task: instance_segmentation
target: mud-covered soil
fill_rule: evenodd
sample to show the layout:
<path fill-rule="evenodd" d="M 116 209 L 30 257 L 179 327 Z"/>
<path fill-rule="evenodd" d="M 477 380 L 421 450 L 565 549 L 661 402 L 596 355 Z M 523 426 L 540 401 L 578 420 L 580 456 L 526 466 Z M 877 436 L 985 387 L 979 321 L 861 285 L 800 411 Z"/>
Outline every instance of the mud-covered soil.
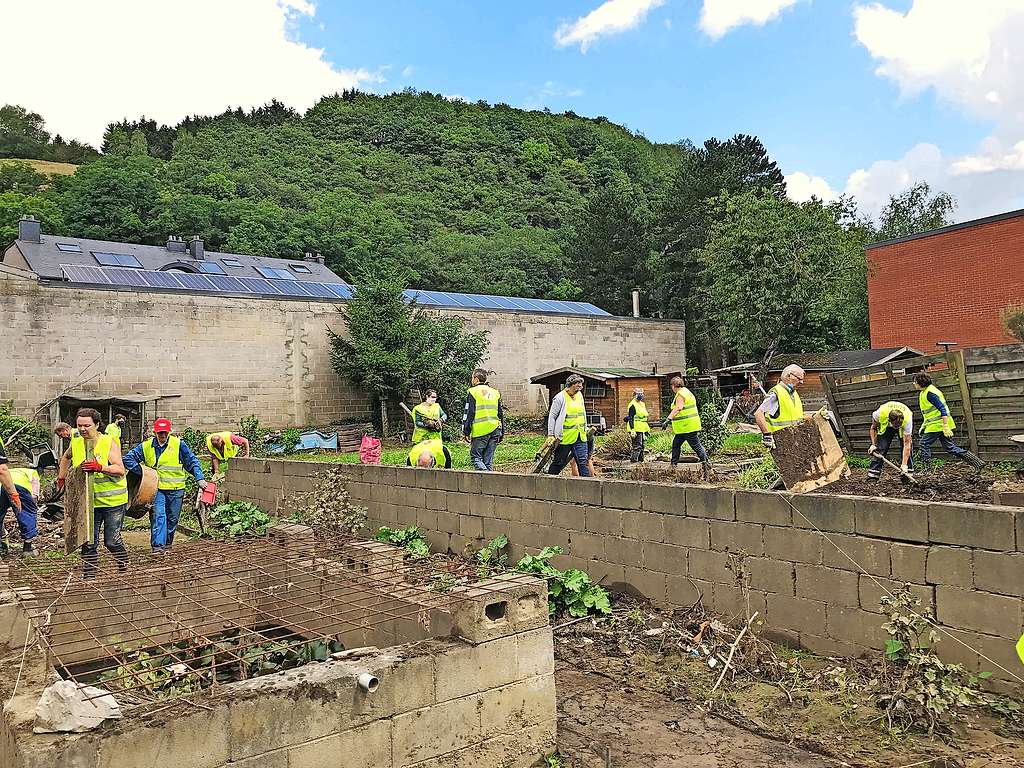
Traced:
<path fill-rule="evenodd" d="M 977 473 L 965 464 L 949 464 L 929 472 L 920 472 L 914 475 L 918 484 L 912 484 L 902 481 L 894 470 L 885 468 L 880 479 L 875 481 L 867 479 L 867 470 L 862 468 L 852 468 L 850 477 L 835 482 L 814 492 L 819 493 L 857 495 L 929 501 L 948 501 L 992 504 L 993 500 L 992 487 L 995 479 Z"/>

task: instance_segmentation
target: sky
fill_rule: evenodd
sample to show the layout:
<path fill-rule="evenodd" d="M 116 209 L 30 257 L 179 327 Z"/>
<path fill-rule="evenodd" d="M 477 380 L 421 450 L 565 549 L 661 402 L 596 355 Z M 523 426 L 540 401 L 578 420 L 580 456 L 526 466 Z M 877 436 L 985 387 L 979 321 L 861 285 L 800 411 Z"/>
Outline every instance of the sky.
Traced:
<path fill-rule="evenodd" d="M 349 87 L 385 94 L 409 87 L 462 99 L 607 118 L 658 142 L 728 137 L 739 132 L 758 135 L 786 175 L 792 198 L 854 196 L 864 211 L 874 216 L 891 196 L 922 179 L 958 199 L 957 221 L 1024 207 L 1024 77 L 1024 0 L 514 0 L 378 0 L 374 4 L 347 0 L 143 0 L 5 0 L 0 3 L 0 29 L 14 31 L 4 36 L 4 66 L 0 67 L 0 103 L 16 103 L 42 114 L 50 131 L 98 145 L 107 122 L 143 115 L 171 125 L 188 114 L 212 114 L 234 106 L 253 107 L 275 98 L 303 111 L 324 95 Z"/>

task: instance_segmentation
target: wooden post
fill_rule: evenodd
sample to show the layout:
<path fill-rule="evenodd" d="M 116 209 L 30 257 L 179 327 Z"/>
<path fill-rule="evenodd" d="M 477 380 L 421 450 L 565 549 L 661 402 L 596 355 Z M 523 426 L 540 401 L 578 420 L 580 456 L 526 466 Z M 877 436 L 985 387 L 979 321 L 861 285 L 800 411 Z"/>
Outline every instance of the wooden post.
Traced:
<path fill-rule="evenodd" d="M 91 544 L 95 544 L 94 537 L 94 498 L 93 494 L 94 482 L 94 473 L 88 472 L 86 475 L 86 525 L 85 540 Z M 85 461 L 90 461 L 94 460 L 94 441 L 86 439 L 85 442 Z"/>
<path fill-rule="evenodd" d="M 836 418 L 847 451 L 852 451 L 852 444 L 848 435 L 843 417 L 835 399 L 833 389 L 836 385 L 834 375 L 829 373 L 822 374 L 822 380 L 825 386 L 826 397 L 830 408 Z"/>
<path fill-rule="evenodd" d="M 962 349 L 954 352 L 946 352 L 947 364 L 951 370 L 955 371 L 957 375 L 971 450 L 974 454 L 980 456 L 976 427 L 974 419 L 969 386 L 967 380 L 965 363 Z"/>

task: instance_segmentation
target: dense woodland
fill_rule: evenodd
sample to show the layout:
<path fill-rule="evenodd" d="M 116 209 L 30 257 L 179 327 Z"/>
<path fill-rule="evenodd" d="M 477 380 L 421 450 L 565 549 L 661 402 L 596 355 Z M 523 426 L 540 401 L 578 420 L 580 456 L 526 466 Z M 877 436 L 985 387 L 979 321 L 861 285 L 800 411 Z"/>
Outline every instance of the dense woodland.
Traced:
<path fill-rule="evenodd" d="M 83 164 L 73 176 L 45 178 L 23 164 L 0 164 L 0 241 L 12 240 L 20 214 L 35 214 L 49 233 L 158 244 L 171 234 L 203 236 L 209 249 L 294 258 L 311 248 L 322 253 L 331 268 L 357 284 L 370 274 L 396 273 L 411 287 L 592 301 L 613 313 L 629 313 L 631 288 L 641 288 L 643 315 L 687 319 L 691 356 L 705 365 L 757 355 L 778 339 L 780 349 L 819 351 L 867 344 L 864 243 L 947 223 L 953 202 L 921 184 L 895 197 L 877 224 L 861 216 L 851 198 L 829 205 L 789 201 L 782 172 L 756 137 L 743 135 L 694 143 L 656 144 L 608 120 L 449 100 L 437 95 L 408 91 L 386 96 L 349 92 L 325 98 L 302 115 L 276 102 L 248 112 L 236 110 L 161 127 L 146 118 L 110 124 L 100 151 L 47 134 L 42 117 L 10 104 L 0 110 L 0 158 L 62 159 Z"/>

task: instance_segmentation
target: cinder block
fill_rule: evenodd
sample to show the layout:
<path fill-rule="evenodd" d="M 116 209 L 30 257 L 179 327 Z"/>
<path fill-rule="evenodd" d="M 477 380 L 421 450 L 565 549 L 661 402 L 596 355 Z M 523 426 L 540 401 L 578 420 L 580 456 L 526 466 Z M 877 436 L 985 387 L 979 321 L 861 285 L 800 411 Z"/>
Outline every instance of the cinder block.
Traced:
<path fill-rule="evenodd" d="M 587 566 L 584 570 L 591 578 L 594 582 L 606 587 L 613 585 L 621 585 L 625 583 L 625 573 L 623 564 L 612 563 L 607 561 L 589 560 Z"/>
<path fill-rule="evenodd" d="M 553 526 L 553 509 L 554 505 L 552 502 L 544 501 L 525 500 L 523 503 L 521 521 L 525 524 L 529 524 L 545 526 Z M 583 511 L 580 507 L 580 527 L 574 530 L 583 530 Z M 565 524 L 557 527 L 568 528 Z"/>
<path fill-rule="evenodd" d="M 812 564 L 820 564 L 822 560 L 822 550 L 823 546 L 822 537 L 815 531 L 796 530 L 789 528 L 766 526 L 763 533 L 766 555 L 775 559 Z"/>
<path fill-rule="evenodd" d="M 859 582 L 857 573 L 826 567 L 796 564 L 796 596 L 840 605 L 855 607 L 859 605 Z"/>
<path fill-rule="evenodd" d="M 437 513 L 437 525 L 438 529 L 447 533 L 459 533 L 459 515 L 453 513 L 441 511 Z"/>
<path fill-rule="evenodd" d="M 434 509 L 428 508 L 416 508 L 416 523 L 419 528 L 424 531 L 436 531 L 438 528 L 438 514 Z"/>
<path fill-rule="evenodd" d="M 586 509 L 585 522 L 586 530 L 593 533 L 610 535 L 618 537 L 622 535 L 622 510 L 600 507 L 589 507 Z"/>
<path fill-rule="evenodd" d="M 1003 595 L 1024 596 L 1024 554 L 1000 553 L 977 550 L 974 555 L 974 586 L 978 589 Z"/>
<path fill-rule="evenodd" d="M 867 648 L 879 650 L 884 649 L 888 634 L 881 626 L 887 618 L 876 613 L 870 613 L 857 608 L 829 604 L 826 610 L 828 635 L 835 639 L 852 643 Z"/>
<path fill-rule="evenodd" d="M 426 508 L 436 512 L 438 511 L 442 512 L 447 511 L 447 492 L 436 490 L 426 490 L 424 497 L 424 504 Z"/>
<path fill-rule="evenodd" d="M 793 563 L 768 558 L 750 557 L 743 560 L 743 566 L 749 576 L 750 586 L 761 591 L 778 593 L 788 595 L 795 595 L 795 569 Z"/>
<path fill-rule="evenodd" d="M 711 520 L 710 525 L 710 534 L 711 548 L 718 551 L 744 552 L 749 555 L 758 556 L 764 554 L 764 546 L 762 538 L 763 527 L 757 524 Z"/>
<path fill-rule="evenodd" d="M 505 686 L 483 692 L 481 699 L 481 732 L 489 738 L 502 734 L 513 734 L 548 720 L 556 715 L 554 675 L 550 674 L 524 680 Z"/>
<path fill-rule="evenodd" d="M 518 666 L 517 679 L 523 679 L 543 675 L 550 675 L 554 673 L 553 633 L 551 627 L 543 627 L 538 629 L 517 633 L 517 655 Z"/>
<path fill-rule="evenodd" d="M 118 731 L 105 735 L 99 746 L 97 768 L 117 768 L 140 765 L 159 765 L 170 756 L 174 756 L 174 760 L 198 768 L 215 768 L 229 761 L 229 740 L 228 707 L 221 705 L 210 712 L 206 710 L 168 720 L 159 726 Z"/>
<path fill-rule="evenodd" d="M 552 524 L 557 527 L 569 530 L 583 531 L 586 530 L 585 520 L 586 514 L 586 508 L 580 505 L 561 503 L 556 503 L 551 506 L 551 512 Z"/>
<path fill-rule="evenodd" d="M 665 535 L 664 539 L 666 543 L 700 549 L 710 549 L 710 529 L 708 520 L 665 515 L 664 519 Z"/>
<path fill-rule="evenodd" d="M 933 546 L 928 549 L 926 572 L 926 583 L 949 586 L 955 586 L 970 589 L 974 587 L 974 558 L 975 550 L 963 547 Z"/>
<path fill-rule="evenodd" d="M 967 590 L 939 585 L 935 588 L 936 596 L 936 617 L 939 622 L 954 627 L 970 629 L 989 634 L 998 635 L 1013 643 L 1020 636 L 1021 626 L 1021 602 L 1020 598 Z"/>
<path fill-rule="evenodd" d="M 603 491 L 601 504 L 606 507 L 610 507 L 628 510 L 640 510 L 642 506 L 642 484 L 635 482 L 604 480 L 599 483 Z"/>
<path fill-rule="evenodd" d="M 605 535 L 573 531 L 570 534 L 569 553 L 575 557 L 587 559 L 606 559 L 606 542 L 609 538 Z M 617 542 L 621 539 L 614 538 L 612 542 Z"/>
<path fill-rule="evenodd" d="M 682 516 L 686 514 L 686 495 L 684 486 L 651 483 L 642 485 L 642 505 L 644 510 Z"/>
<path fill-rule="evenodd" d="M 929 521 L 930 541 L 938 543 L 947 543 L 1003 551 L 1015 536 L 1014 510 L 999 507 L 965 504 L 930 504 L 929 509 Z"/>
<path fill-rule="evenodd" d="M 928 547 L 910 544 L 894 543 L 890 547 L 891 574 L 894 579 L 918 583 L 926 583 L 926 568 Z"/>
<path fill-rule="evenodd" d="M 702 599 L 706 607 L 710 607 L 713 602 L 713 593 L 714 585 L 710 582 L 683 576 L 669 575 L 667 579 L 667 601 L 669 605 L 678 606 L 692 606 Z"/>
<path fill-rule="evenodd" d="M 506 479 L 507 492 L 509 497 L 515 497 L 530 501 L 536 497 L 536 475 L 520 474 L 509 474 Z"/>
<path fill-rule="evenodd" d="M 622 531 L 624 537 L 645 541 L 652 541 L 659 542 L 664 540 L 664 515 L 660 513 L 643 511 L 639 512 L 625 511 L 622 517 Z"/>
<path fill-rule="evenodd" d="M 393 717 L 392 744 L 392 758 L 395 765 L 406 766 L 474 744 L 481 740 L 480 709 L 481 696 L 466 696 Z"/>
<path fill-rule="evenodd" d="M 519 522 L 523 520 L 524 512 L 524 503 L 522 499 L 497 496 L 493 498 L 494 513 L 495 518 Z"/>
<path fill-rule="evenodd" d="M 766 594 L 755 590 L 744 590 L 737 584 L 714 584 L 712 590 L 712 610 L 726 617 L 727 623 L 735 623 L 746 622 L 756 612 L 762 619 L 766 614 L 767 609 Z"/>
<path fill-rule="evenodd" d="M 790 498 L 793 508 L 793 525 L 797 528 L 815 528 L 824 532 L 853 532 L 855 528 L 855 507 L 862 497 L 850 497 L 834 495 L 804 494 Z"/>
<path fill-rule="evenodd" d="M 565 484 L 565 500 L 570 502 L 584 505 L 589 507 L 602 505 L 602 481 L 591 478 L 566 477 L 561 479 Z"/>
<path fill-rule="evenodd" d="M 391 765 L 392 747 L 392 721 L 387 719 L 374 722 L 292 748 L 287 751 L 287 768 L 336 768 L 339 756 L 344 756 L 346 768 L 374 768 Z"/>
<path fill-rule="evenodd" d="M 767 594 L 767 622 L 773 630 L 788 630 L 800 632 L 807 632 L 821 636 L 825 636 L 825 603 L 813 600 L 771 593 Z"/>
<path fill-rule="evenodd" d="M 643 566 L 648 569 L 667 574 L 675 574 L 682 575 L 688 573 L 687 558 L 688 548 L 656 542 L 642 542 L 643 550 Z M 609 549 L 614 549 L 616 544 L 609 542 Z M 630 540 L 619 540 L 625 542 Z"/>
<path fill-rule="evenodd" d="M 625 583 L 636 592 L 657 604 L 664 604 L 666 597 L 666 587 L 667 583 L 665 574 L 649 571 L 645 569 L 625 566 Z"/>
<path fill-rule="evenodd" d="M 879 499 L 873 499 L 860 502 L 856 509 L 856 532 L 866 535 L 899 540 L 923 542 L 929 541 L 928 503 L 909 500 L 897 502 Z"/>
<path fill-rule="evenodd" d="M 760 523 L 784 526 L 792 525 L 792 511 L 790 505 L 792 494 L 776 492 L 758 491 L 738 491 L 735 494 L 736 519 L 743 522 Z"/>
<path fill-rule="evenodd" d="M 822 656 L 847 659 L 852 658 L 857 658 L 869 652 L 869 650 L 861 646 L 845 641 L 804 632 L 800 634 L 800 647 Z"/>
<path fill-rule="evenodd" d="M 459 529 L 458 533 L 462 536 L 472 539 L 482 539 L 484 536 L 483 523 L 483 518 L 467 515 L 459 515 Z"/>
<path fill-rule="evenodd" d="M 882 613 L 881 602 L 882 597 L 894 593 L 905 586 L 909 587 L 909 591 L 921 601 L 919 610 L 930 609 L 934 610 L 935 604 L 935 592 L 933 587 L 916 584 L 899 582 L 888 579 L 861 574 L 859 584 L 859 602 L 861 609 L 874 613 Z"/>
<path fill-rule="evenodd" d="M 509 572 L 492 578 L 479 581 L 471 586 L 454 589 L 452 594 L 458 601 L 452 610 L 453 633 L 471 643 L 481 643 L 515 633 L 546 626 L 548 621 L 547 585 L 545 580 L 513 572 Z"/>
<path fill-rule="evenodd" d="M 711 518 L 723 520 L 735 520 L 735 496 L 733 490 L 713 487 L 686 486 L 686 514 L 690 517 L 696 517 Z"/>
<path fill-rule="evenodd" d="M 890 546 L 887 542 L 862 536 L 854 536 L 838 534 L 829 534 L 823 546 L 823 563 L 827 566 L 844 570 L 865 571 L 874 575 L 886 577 L 891 575 Z"/>
<path fill-rule="evenodd" d="M 690 549 L 688 556 L 688 573 L 691 577 L 713 582 L 730 584 L 735 582 L 736 576 L 728 567 L 730 562 L 729 557 L 726 553 L 701 550 L 697 549 Z"/>
<path fill-rule="evenodd" d="M 567 487 L 565 478 L 547 475 L 539 475 L 535 477 L 535 499 L 560 502 L 580 503 L 574 498 L 570 498 L 567 494 Z"/>
<path fill-rule="evenodd" d="M 447 511 L 456 514 L 470 514 L 470 509 L 471 495 L 464 493 L 447 492 Z"/>

